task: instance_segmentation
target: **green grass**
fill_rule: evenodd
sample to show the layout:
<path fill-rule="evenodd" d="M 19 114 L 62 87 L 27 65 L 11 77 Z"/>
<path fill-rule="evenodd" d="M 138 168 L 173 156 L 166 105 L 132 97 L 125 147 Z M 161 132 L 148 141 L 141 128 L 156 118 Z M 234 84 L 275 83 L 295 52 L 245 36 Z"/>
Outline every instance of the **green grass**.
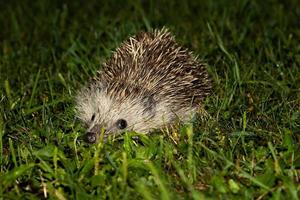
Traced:
<path fill-rule="evenodd" d="M 235 1 L 168 1 L 149 0 L 125 2 L 116 0 L 103 2 L 89 1 L 40 1 L 12 1 L 0 3 L 0 183 L 0 199 L 165 199 L 299 199 L 300 195 L 300 11 L 300 4 L 297 0 L 283 1 L 276 0 L 260 1 L 245 0 Z M 214 82 L 214 93 L 204 102 L 210 117 L 203 123 L 196 121 L 173 131 L 140 137 L 139 141 L 131 139 L 132 133 L 125 134 L 122 140 L 111 141 L 106 144 L 88 145 L 80 139 L 85 130 L 75 117 L 74 108 L 74 94 L 100 68 L 101 64 L 124 39 L 140 31 L 163 26 L 169 27 L 180 43 L 191 49 L 209 64 L 208 70 Z"/>

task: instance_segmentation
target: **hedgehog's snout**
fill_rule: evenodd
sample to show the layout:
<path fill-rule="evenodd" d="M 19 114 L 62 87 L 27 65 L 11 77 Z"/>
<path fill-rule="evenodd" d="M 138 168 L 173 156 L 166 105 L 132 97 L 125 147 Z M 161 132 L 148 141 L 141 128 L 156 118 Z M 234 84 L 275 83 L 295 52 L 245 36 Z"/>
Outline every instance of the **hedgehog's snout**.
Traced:
<path fill-rule="evenodd" d="M 85 137 L 84 137 L 86 142 L 92 144 L 94 144 L 98 142 L 99 140 L 99 136 L 101 135 L 95 132 L 94 132 L 89 131 L 85 133 Z M 108 137 L 108 133 L 110 132 L 104 131 L 103 140 L 106 144 Z"/>
<path fill-rule="evenodd" d="M 97 143 L 97 141 L 98 141 L 101 128 L 101 126 L 99 125 L 95 125 L 91 128 L 87 130 L 89 131 L 86 132 L 84 137 L 86 142 L 89 143 Z"/>
<path fill-rule="evenodd" d="M 85 141 L 89 143 L 96 143 L 97 139 L 97 134 L 93 132 L 87 132 L 85 135 Z"/>

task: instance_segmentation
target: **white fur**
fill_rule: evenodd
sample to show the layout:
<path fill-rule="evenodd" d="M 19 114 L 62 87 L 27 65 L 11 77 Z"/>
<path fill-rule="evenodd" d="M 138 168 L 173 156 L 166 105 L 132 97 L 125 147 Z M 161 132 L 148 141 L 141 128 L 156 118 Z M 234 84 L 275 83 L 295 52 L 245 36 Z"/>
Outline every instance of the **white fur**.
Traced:
<path fill-rule="evenodd" d="M 131 99 L 126 99 L 122 102 L 110 98 L 105 90 L 93 90 L 83 89 L 80 93 L 77 98 L 77 107 L 76 107 L 78 116 L 81 120 L 87 124 L 88 130 L 92 129 L 95 125 L 99 125 L 104 128 L 111 131 L 118 131 L 115 124 L 118 119 L 125 119 L 128 125 L 127 130 L 133 130 L 137 132 L 143 133 L 147 133 L 154 128 L 160 128 L 174 120 L 175 117 L 186 119 L 194 109 L 181 110 L 180 112 L 175 113 L 168 107 L 166 103 L 160 103 L 156 105 L 155 112 L 156 114 L 154 118 L 148 113 L 143 112 L 144 108 L 142 104 L 141 105 L 142 100 L 137 98 L 133 100 Z M 95 119 L 91 121 L 93 114 L 95 114 Z"/>

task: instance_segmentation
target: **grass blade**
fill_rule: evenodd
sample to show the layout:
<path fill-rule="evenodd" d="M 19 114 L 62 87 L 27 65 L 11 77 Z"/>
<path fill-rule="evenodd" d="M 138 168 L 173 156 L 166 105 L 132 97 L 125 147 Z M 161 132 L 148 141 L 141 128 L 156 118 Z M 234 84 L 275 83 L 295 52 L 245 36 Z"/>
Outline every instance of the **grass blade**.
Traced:
<path fill-rule="evenodd" d="M 33 98 L 35 97 L 36 92 L 38 83 L 40 76 L 40 70 L 38 70 L 34 83 L 31 95 L 28 106 L 28 109 L 30 109 L 32 105 Z"/>

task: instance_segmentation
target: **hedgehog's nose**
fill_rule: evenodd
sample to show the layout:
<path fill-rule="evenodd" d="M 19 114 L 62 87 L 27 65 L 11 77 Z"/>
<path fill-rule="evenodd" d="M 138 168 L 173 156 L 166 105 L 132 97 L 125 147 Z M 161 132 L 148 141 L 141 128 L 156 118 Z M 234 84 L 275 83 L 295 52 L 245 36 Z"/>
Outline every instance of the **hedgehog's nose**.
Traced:
<path fill-rule="evenodd" d="M 96 133 L 92 132 L 88 132 L 85 134 L 85 138 L 86 142 L 91 143 L 96 143 L 97 137 Z"/>

